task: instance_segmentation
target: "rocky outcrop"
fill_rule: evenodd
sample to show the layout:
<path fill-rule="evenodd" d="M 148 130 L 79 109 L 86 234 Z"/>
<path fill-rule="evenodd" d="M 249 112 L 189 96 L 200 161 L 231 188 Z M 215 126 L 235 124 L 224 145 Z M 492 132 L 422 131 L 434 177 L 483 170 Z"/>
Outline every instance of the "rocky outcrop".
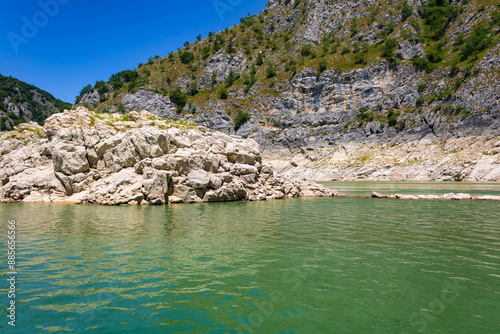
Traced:
<path fill-rule="evenodd" d="M 298 175 L 319 180 L 412 180 L 499 180 L 498 156 L 486 152 L 492 150 L 491 138 L 500 136 L 500 45 L 497 37 L 500 30 L 497 7 L 477 1 L 397 1 L 393 2 L 337 0 L 293 1 L 270 0 L 265 11 L 255 16 L 249 15 L 241 20 L 241 24 L 197 41 L 166 56 L 152 58 L 134 72 L 138 79 L 132 82 L 124 78 L 122 84 L 128 86 L 101 95 L 95 109 L 116 111 L 121 103 L 126 110 L 143 109 L 169 119 L 185 119 L 210 129 L 254 139 L 263 149 L 265 155 L 286 161 L 289 175 Z M 456 152 L 443 148 L 436 158 L 429 158 L 427 153 L 438 147 L 461 142 Z M 381 161 L 362 158 L 366 150 L 371 150 L 368 155 L 385 155 L 395 157 L 397 161 Z M 449 13 L 443 25 L 432 23 L 432 13 Z M 470 150 L 468 144 L 483 141 L 485 146 Z M 174 92 L 185 98 L 170 100 Z M 419 152 L 412 150 L 413 145 L 419 148 Z M 412 154 L 404 153 L 407 147 Z"/>
<path fill-rule="evenodd" d="M 500 196 L 487 195 L 479 196 L 474 197 L 469 194 L 461 193 L 451 193 L 445 194 L 441 196 L 433 195 L 409 195 L 401 194 L 387 195 L 375 192 L 374 191 L 371 195 L 372 198 L 390 199 L 415 200 L 477 200 L 500 201 Z"/>
<path fill-rule="evenodd" d="M 32 123 L 2 136 L 0 144 L 0 202 L 56 202 L 89 203 L 108 205 L 123 205 L 212 202 L 277 199 L 304 196 L 332 196 L 336 193 L 320 185 L 277 175 L 268 164 L 263 163 L 260 148 L 254 140 L 231 136 L 219 132 L 209 133 L 204 129 L 156 119 L 150 112 L 132 112 L 128 115 L 91 113 L 84 107 L 51 116 L 42 128 Z"/>

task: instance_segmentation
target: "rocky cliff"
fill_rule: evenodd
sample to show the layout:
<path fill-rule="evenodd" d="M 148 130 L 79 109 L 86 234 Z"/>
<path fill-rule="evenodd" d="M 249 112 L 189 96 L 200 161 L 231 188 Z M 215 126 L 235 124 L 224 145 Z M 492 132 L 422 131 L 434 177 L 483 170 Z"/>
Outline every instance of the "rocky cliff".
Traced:
<path fill-rule="evenodd" d="M 185 122 L 177 123 L 158 119 L 149 112 L 131 112 L 126 115 L 93 113 L 82 107 L 54 115 L 47 119 L 43 128 L 35 123 L 22 124 L 16 130 L 2 134 L 0 138 L 0 202 L 52 202 L 91 203 L 107 205 L 123 205 L 212 202 L 275 199 L 304 196 L 333 196 L 334 192 L 316 184 L 278 176 L 268 164 L 263 163 L 260 148 L 254 140 L 231 136 L 219 132 L 211 133 L 204 129 Z"/>
<path fill-rule="evenodd" d="M 116 73 L 106 82 L 98 82 L 94 88 L 84 92 L 76 103 L 91 106 L 97 110 L 122 111 L 144 109 L 166 119 L 187 119 L 211 129 L 255 139 L 264 149 L 264 154 L 285 168 L 306 168 L 310 176 L 317 175 L 320 167 L 322 178 L 347 179 L 427 179 L 498 180 L 498 173 L 472 171 L 488 163 L 494 171 L 499 167 L 495 138 L 500 127 L 500 77 L 499 73 L 500 49 L 499 43 L 500 13 L 498 6 L 487 1 L 474 0 L 470 1 L 346 1 L 342 0 L 288 1 L 271 0 L 262 13 L 241 18 L 242 23 L 189 45 L 165 57 L 154 56 L 135 70 Z M 361 158 L 368 146 L 374 155 L 398 156 L 398 162 Z M 405 159 L 406 146 L 418 147 Z M 418 175 L 413 167 L 420 164 L 424 171 Z M 294 162 L 284 167 L 281 160 Z M 366 172 L 373 169 L 380 170 L 380 174 Z M 429 157 L 437 148 L 439 155 Z M 470 142 L 478 149 L 471 151 Z"/>

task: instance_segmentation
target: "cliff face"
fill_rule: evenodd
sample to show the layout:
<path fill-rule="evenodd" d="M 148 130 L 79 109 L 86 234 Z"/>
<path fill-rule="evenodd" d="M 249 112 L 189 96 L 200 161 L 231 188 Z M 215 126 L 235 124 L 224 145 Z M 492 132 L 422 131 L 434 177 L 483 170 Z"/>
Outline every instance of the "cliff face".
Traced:
<path fill-rule="evenodd" d="M 34 86 L 11 77 L 7 77 L 0 75 L 0 131 L 4 131 L 10 129 L 19 124 L 32 121 L 42 124 L 46 118 L 53 114 L 61 112 L 66 108 L 70 108 L 71 105 L 55 98 L 48 93 Z"/>
<path fill-rule="evenodd" d="M 50 117 L 43 128 L 34 123 L 23 124 L 15 130 L 0 136 L 0 202 L 54 202 L 91 203 L 107 205 L 123 205 L 212 202 L 277 199 L 304 196 L 333 196 L 334 192 L 321 186 L 276 175 L 268 164 L 263 163 L 260 148 L 254 140 L 228 136 L 218 132 L 208 134 L 204 128 L 194 128 L 192 124 L 169 122 L 157 119 L 149 112 L 131 112 L 127 116 L 93 113 L 81 107 L 76 110 L 64 112 Z"/>
<path fill-rule="evenodd" d="M 344 164 L 356 157 L 348 149 L 346 159 L 332 163 L 325 152 L 347 145 L 396 145 L 414 142 L 425 151 L 428 143 L 466 137 L 473 141 L 477 137 L 484 137 L 484 151 L 493 152 L 496 144 L 488 144 L 498 133 L 500 126 L 500 84 L 499 9 L 486 1 L 406 1 L 283 1 L 271 0 L 262 14 L 243 18 L 241 24 L 192 44 L 166 57 L 154 57 L 135 71 L 135 77 L 123 72 L 111 78 L 106 85 L 84 94 L 77 103 L 92 105 L 98 110 L 120 111 L 143 109 L 169 119 L 188 119 L 206 127 L 255 139 L 264 149 L 264 154 L 283 160 L 289 160 L 300 155 L 295 164 L 308 168 L 318 168 L 318 161 L 310 157 L 320 155 L 321 165 Z M 455 165 L 477 164 L 483 157 L 463 156 Z M 423 179 L 435 179 L 428 175 Z"/>

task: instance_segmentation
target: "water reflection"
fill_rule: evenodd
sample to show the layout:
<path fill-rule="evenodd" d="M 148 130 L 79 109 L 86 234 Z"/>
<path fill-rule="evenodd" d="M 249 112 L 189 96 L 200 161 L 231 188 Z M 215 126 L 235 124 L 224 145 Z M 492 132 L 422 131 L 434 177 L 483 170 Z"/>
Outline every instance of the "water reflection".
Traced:
<path fill-rule="evenodd" d="M 161 333 L 166 331 L 224 333 L 246 328 L 254 332 L 273 332 L 320 333 L 336 327 L 341 332 L 391 332 L 416 331 L 409 318 L 439 296 L 447 281 L 460 280 L 464 286 L 459 302 L 447 306 L 447 311 L 430 324 L 437 332 L 456 333 L 467 327 L 473 333 L 495 325 L 500 291 L 500 226 L 498 222 L 499 206 L 494 202 L 390 201 L 352 198 L 338 199 L 323 198 L 247 203 L 232 203 L 143 207 L 122 207 L 43 205 L 0 205 L 1 217 L 17 219 L 19 234 L 19 314 L 23 326 L 16 329 L 21 334 L 28 328 L 36 328 L 42 332 L 77 332 L 106 333 L 120 331 Z M 6 225 L 2 223 L 0 233 L 4 237 Z"/>

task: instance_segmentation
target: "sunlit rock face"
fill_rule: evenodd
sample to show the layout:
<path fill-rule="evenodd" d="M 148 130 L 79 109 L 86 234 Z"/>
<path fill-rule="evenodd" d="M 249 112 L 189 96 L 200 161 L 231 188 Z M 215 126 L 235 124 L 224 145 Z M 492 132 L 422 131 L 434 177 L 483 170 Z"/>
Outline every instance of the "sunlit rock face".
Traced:
<path fill-rule="evenodd" d="M 277 199 L 288 197 L 311 196 L 333 196 L 334 192 L 316 184 L 277 175 L 270 166 L 262 162 L 262 155 L 259 146 L 254 140 L 231 136 L 218 132 L 212 133 L 188 123 L 176 123 L 157 119 L 149 112 L 131 112 L 127 115 L 94 113 L 82 107 L 54 115 L 47 120 L 43 128 L 32 122 L 2 136 L 0 166 L 0 202 L 56 202 L 89 203 L 108 205 L 125 205 L 210 202 Z"/>

